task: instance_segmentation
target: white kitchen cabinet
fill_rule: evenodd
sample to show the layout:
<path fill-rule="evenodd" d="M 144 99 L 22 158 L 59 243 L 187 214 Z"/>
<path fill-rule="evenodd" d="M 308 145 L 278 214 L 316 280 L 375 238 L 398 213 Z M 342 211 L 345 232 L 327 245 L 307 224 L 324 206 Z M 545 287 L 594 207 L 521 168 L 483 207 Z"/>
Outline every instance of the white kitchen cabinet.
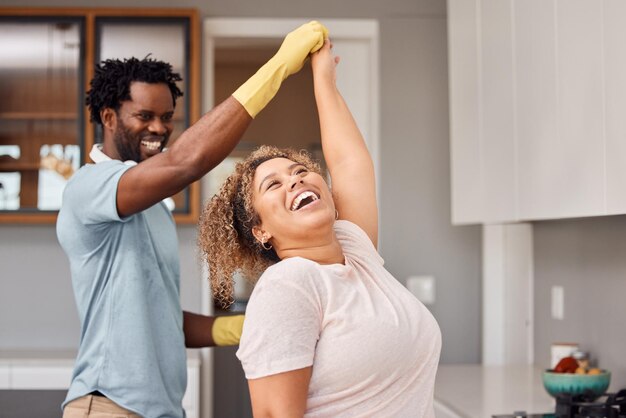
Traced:
<path fill-rule="evenodd" d="M 484 203 L 483 210 L 483 217 L 491 222 L 504 222 L 516 217 L 516 170 L 515 157 L 514 82 L 512 23 L 512 2 L 499 0 L 482 0 L 480 10 L 480 66 L 482 79 L 480 93 L 482 104 L 481 143 L 482 178 Z"/>
<path fill-rule="evenodd" d="M 553 173 L 544 177 L 553 195 L 549 202 L 543 202 L 546 206 L 546 217 L 574 217 L 599 215 L 604 214 L 604 146 L 603 123 L 603 79 L 602 68 L 603 64 L 602 41 L 602 1 L 592 0 L 559 0 L 557 4 L 556 18 L 557 56 L 557 99 L 558 149 L 552 149 Z"/>
<path fill-rule="evenodd" d="M 621 214 L 626 213 L 626 119 L 626 55 L 624 51 L 624 41 L 626 34 L 624 22 L 626 21 L 626 3 L 622 0 L 610 0 L 604 2 L 604 30 L 603 34 L 605 53 L 605 66 L 606 134 L 607 210 L 608 214 Z"/>
<path fill-rule="evenodd" d="M 626 56 L 623 52 L 623 40 L 626 36 L 626 5 L 620 0 L 448 0 L 451 151 L 453 224 L 494 223 L 604 215 L 626 213 L 626 194 L 622 192 L 626 179 L 626 119 L 622 116 L 626 105 Z"/>
<path fill-rule="evenodd" d="M 0 390 L 9 389 L 10 387 L 10 368 L 8 364 L 0 364 Z"/>
<path fill-rule="evenodd" d="M 450 120 L 452 199 L 452 219 L 455 224 L 481 223 L 483 206 L 482 195 L 480 149 L 480 117 L 478 49 L 478 3 L 474 1 L 460 0 L 448 0 L 448 46 Z"/>
<path fill-rule="evenodd" d="M 24 365 L 17 363 L 11 366 L 11 389 L 22 390 L 67 390 L 71 381 L 73 367 L 70 365 Z"/>
<path fill-rule="evenodd" d="M 557 114 L 557 93 L 556 38 L 554 29 L 555 15 L 555 0 L 529 0 L 515 3 L 514 29 L 516 68 L 515 81 L 516 85 L 517 157 L 521 173 L 518 183 L 519 209 L 520 216 L 527 219 L 545 218 L 550 211 L 550 202 L 554 196 L 552 190 L 553 182 L 551 178 L 555 168 L 554 159 L 558 158 L 560 147 L 558 139 Z"/>
<path fill-rule="evenodd" d="M 601 2 L 585 0 L 554 1 L 519 1 L 515 3 L 515 27 L 516 87 L 518 92 L 516 104 L 519 183 L 519 219 L 525 220 L 605 215 L 605 197 L 602 62 L 602 11 Z"/>

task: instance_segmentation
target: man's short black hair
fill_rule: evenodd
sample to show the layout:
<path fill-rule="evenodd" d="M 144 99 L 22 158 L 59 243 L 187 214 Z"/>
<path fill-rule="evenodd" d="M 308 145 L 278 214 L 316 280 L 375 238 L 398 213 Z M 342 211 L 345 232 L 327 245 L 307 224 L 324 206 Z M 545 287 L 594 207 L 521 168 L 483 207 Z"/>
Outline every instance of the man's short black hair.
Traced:
<path fill-rule="evenodd" d="M 182 91 L 177 87 L 176 82 L 183 80 L 179 74 L 172 71 L 172 66 L 168 63 L 146 57 L 140 60 L 134 57 L 122 60 L 116 59 L 109 59 L 101 62 L 95 69 L 95 75 L 90 84 L 91 89 L 87 92 L 85 102 L 90 111 L 90 121 L 103 125 L 99 112 L 106 108 L 113 108 L 117 113 L 123 101 L 130 100 L 130 84 L 135 81 L 150 83 L 163 83 L 167 84 L 172 94 L 174 106 L 177 98 L 183 95 Z"/>

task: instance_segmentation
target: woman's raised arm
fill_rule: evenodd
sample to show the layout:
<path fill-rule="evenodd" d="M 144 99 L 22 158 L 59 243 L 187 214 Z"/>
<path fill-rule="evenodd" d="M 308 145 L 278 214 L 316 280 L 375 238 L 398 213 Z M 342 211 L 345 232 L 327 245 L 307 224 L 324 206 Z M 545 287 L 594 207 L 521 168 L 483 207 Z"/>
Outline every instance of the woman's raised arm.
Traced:
<path fill-rule="evenodd" d="M 325 45 L 317 52 L 312 55 L 312 64 L 315 96 L 319 115 L 323 154 L 331 176 L 333 197 L 340 219 L 348 220 L 356 224 L 366 232 L 375 246 L 377 246 L 378 232 L 378 216 L 376 199 L 375 178 L 373 163 L 362 136 L 351 113 L 336 86 L 335 68 L 340 59 L 332 54 L 330 41 L 326 40 Z"/>

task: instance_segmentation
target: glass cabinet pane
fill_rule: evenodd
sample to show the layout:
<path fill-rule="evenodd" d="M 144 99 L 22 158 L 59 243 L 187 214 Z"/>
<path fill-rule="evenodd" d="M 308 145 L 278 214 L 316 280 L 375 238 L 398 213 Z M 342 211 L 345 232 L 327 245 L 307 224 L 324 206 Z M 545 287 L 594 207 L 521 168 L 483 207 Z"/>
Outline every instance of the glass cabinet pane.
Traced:
<path fill-rule="evenodd" d="M 134 57 L 140 59 L 148 57 L 170 63 L 174 71 L 180 74 L 183 79 L 178 85 L 185 95 L 177 100 L 174 117 L 174 129 L 167 145 L 171 146 L 190 123 L 190 108 L 189 99 L 191 95 L 188 91 L 189 79 L 189 64 L 190 60 L 189 41 L 190 37 L 189 18 L 170 18 L 109 17 L 105 18 L 97 18 L 96 23 L 97 36 L 96 49 L 96 62 L 108 59 L 121 59 Z M 185 190 L 173 197 L 176 205 L 174 212 L 185 213 L 189 212 L 190 208 L 189 189 Z M 101 142 L 101 132 L 95 131 L 96 142 Z"/>
<path fill-rule="evenodd" d="M 0 20 L 0 95 L 3 99 L 0 103 L 0 212 L 57 211 L 60 207 L 62 192 L 67 180 L 81 164 L 82 134 L 83 123 L 82 100 L 83 91 L 82 44 L 83 21 L 79 18 L 27 18 L 2 16 Z"/>

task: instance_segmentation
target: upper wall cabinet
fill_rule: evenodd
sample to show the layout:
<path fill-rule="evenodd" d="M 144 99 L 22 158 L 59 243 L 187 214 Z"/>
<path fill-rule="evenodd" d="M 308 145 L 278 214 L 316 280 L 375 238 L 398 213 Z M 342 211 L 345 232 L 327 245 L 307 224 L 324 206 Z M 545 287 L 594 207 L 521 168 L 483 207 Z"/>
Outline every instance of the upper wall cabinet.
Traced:
<path fill-rule="evenodd" d="M 66 182 L 82 164 L 91 162 L 88 155 L 93 144 L 101 141 L 101 132 L 89 120 L 84 98 L 97 63 L 110 58 L 151 57 L 168 62 L 184 78 L 179 86 L 185 95 L 178 100 L 174 117 L 175 125 L 169 145 L 192 123 L 199 118 L 199 28 L 197 11 L 188 9 L 48 9 L 0 8 L 0 93 L 4 99 L 0 102 L 0 223 L 26 222 L 51 223 L 55 221 Z M 196 223 L 199 211 L 199 185 L 195 183 L 174 197 L 175 204 L 174 216 L 179 223 Z"/>
<path fill-rule="evenodd" d="M 626 195 L 622 191 L 626 182 L 626 119 L 622 116 L 626 105 L 626 58 L 622 43 L 626 36 L 626 4 L 618 0 L 448 0 L 448 9 L 452 193 L 452 218 L 454 224 L 495 223 L 591 216 L 626 213 Z"/>

